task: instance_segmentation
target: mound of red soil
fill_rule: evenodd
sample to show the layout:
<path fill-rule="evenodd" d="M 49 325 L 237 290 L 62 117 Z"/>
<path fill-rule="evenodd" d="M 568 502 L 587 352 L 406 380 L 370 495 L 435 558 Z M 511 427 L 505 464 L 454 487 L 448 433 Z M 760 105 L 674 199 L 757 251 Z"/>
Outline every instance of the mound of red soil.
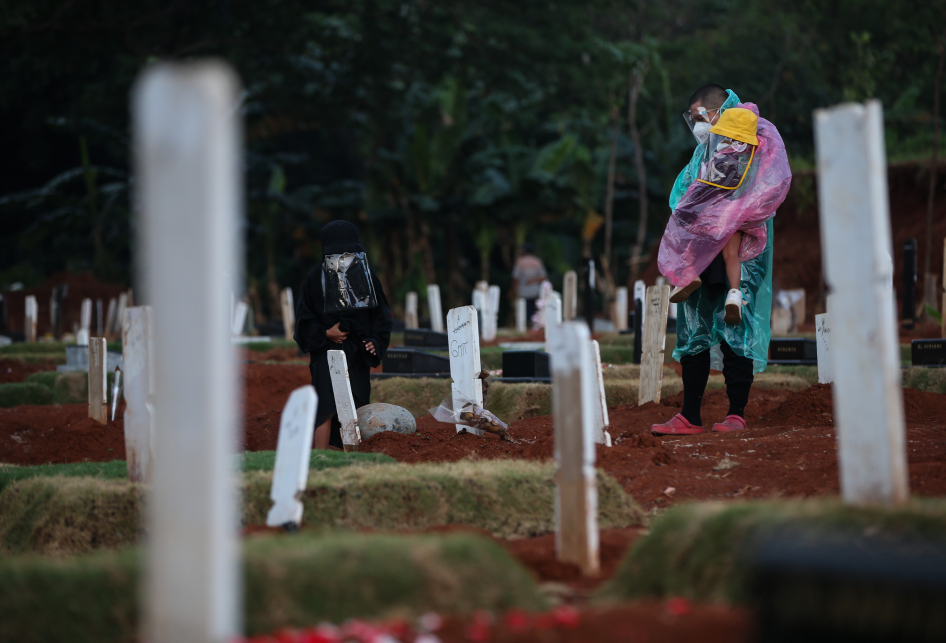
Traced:
<path fill-rule="evenodd" d="M 247 363 L 243 373 L 244 409 L 247 416 L 254 417 L 274 410 L 281 412 L 291 392 L 297 388 L 312 383 L 311 376 L 307 366 L 303 365 L 292 365 Z"/>
<path fill-rule="evenodd" d="M 124 429 L 122 418 L 103 426 L 88 416 L 88 404 L 74 404 L 73 405 L 23 406 L 8 408 L 0 408 L 0 462 L 24 465 L 91 461 L 100 462 L 125 459 Z"/>
<path fill-rule="evenodd" d="M 779 406 L 763 415 L 755 424 L 762 427 L 779 426 L 814 427 L 819 426 L 834 426 L 832 387 L 826 384 L 818 384 L 792 395 Z M 946 419 L 946 396 L 912 389 L 903 389 L 903 400 L 906 424 L 937 424 Z"/>

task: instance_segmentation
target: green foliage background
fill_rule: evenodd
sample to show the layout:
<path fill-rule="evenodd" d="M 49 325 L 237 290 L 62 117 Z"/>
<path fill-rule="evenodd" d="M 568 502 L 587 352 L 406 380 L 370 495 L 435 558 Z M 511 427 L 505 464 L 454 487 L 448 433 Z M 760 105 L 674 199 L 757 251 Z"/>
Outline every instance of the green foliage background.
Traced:
<path fill-rule="evenodd" d="M 764 0 L 540 1 L 327 0 L 318 3 L 233 0 L 174 1 L 6 0 L 0 14 L 0 288 L 19 280 L 31 285 L 57 270 L 90 270 L 103 280 L 133 281 L 133 175 L 129 166 L 128 92 L 143 65 L 215 55 L 231 62 L 243 78 L 248 208 L 246 216 L 247 287 L 258 311 L 278 316 L 277 287 L 298 285 L 320 257 L 318 230 L 332 218 L 356 221 L 392 302 L 436 279 L 444 290 L 445 306 L 467 302 L 474 281 L 484 277 L 508 290 L 518 243 L 531 238 L 555 278 L 577 265 L 582 252 L 605 253 L 601 231 L 583 247 L 581 231 L 604 210 L 610 141 L 616 136 L 613 268 L 616 283 L 628 280 L 630 247 L 636 239 L 640 190 L 651 204 L 647 243 L 660 234 L 669 212 L 665 205 L 670 185 L 694 145 L 680 116 L 693 90 L 712 81 L 733 89 L 779 126 L 797 169 L 812 164 L 812 109 L 846 100 L 880 97 L 885 107 L 890 159 L 925 157 L 931 146 L 937 43 L 946 42 L 946 1 L 834 0 L 773 4 Z M 629 85 L 634 74 L 645 74 L 637 117 L 647 174 L 646 186 L 638 183 L 627 114 Z"/>

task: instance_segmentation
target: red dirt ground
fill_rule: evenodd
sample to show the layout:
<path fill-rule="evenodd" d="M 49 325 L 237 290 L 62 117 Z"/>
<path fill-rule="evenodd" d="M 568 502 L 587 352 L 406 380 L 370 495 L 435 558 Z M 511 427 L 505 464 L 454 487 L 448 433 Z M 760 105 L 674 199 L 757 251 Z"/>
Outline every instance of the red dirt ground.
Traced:
<path fill-rule="evenodd" d="M 31 363 L 20 359 L 0 358 L 0 383 L 16 383 L 23 382 L 28 376 L 38 372 L 56 370 L 56 364 L 52 362 L 40 363 Z"/>

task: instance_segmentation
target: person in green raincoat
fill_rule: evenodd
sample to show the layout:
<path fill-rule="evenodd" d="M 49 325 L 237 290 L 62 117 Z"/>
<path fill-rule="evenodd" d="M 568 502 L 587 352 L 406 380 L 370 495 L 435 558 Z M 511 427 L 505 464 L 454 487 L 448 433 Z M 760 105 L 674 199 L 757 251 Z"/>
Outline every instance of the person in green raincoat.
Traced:
<path fill-rule="evenodd" d="M 665 423 L 651 426 L 654 435 L 698 434 L 705 431 L 700 411 L 710 369 L 723 370 L 730 406 L 726 419 L 711 428 L 715 431 L 731 431 L 747 429 L 744 413 L 755 373 L 763 371 L 767 364 L 772 296 L 773 221 L 769 217 L 765 224 L 765 247 L 759 255 L 741 264 L 741 284 L 729 284 L 722 255 L 718 255 L 700 275 L 702 286 L 677 306 L 677 342 L 672 356 L 681 363 L 684 389 L 684 401 L 682 411 Z M 670 198 L 670 208 L 674 210 L 692 184 L 699 178 L 701 169 L 710 155 L 711 129 L 725 110 L 743 105 L 735 93 L 718 85 L 709 85 L 700 89 L 691 97 L 689 110 L 683 115 L 698 143 L 690 161 L 676 179 Z M 754 180 L 759 187 L 770 181 L 779 186 L 775 207 L 785 198 L 791 176 L 781 139 L 776 132 L 780 172 L 778 177 L 762 176 L 747 177 L 747 183 Z M 735 325 L 724 322 L 727 292 L 740 287 L 743 294 L 742 323 Z"/>

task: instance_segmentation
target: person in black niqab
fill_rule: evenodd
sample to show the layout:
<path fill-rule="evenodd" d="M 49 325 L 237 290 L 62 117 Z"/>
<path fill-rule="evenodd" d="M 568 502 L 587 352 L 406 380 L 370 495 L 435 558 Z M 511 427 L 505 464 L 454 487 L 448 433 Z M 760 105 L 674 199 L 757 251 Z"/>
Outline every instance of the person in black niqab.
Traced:
<path fill-rule="evenodd" d="M 323 262 L 309 273 L 302 285 L 301 295 L 296 304 L 296 322 L 294 339 L 303 351 L 309 353 L 312 382 L 318 395 L 314 444 L 315 449 L 326 449 L 329 445 L 343 448 L 327 354 L 329 350 L 345 350 L 352 393 L 356 409 L 370 402 L 370 369 L 379 365 L 384 357 L 390 341 L 392 317 L 382 286 L 374 272 L 369 269 L 356 227 L 347 221 L 333 221 L 323 227 L 320 235 L 323 249 Z M 343 255 L 359 269 L 369 272 L 373 295 L 346 307 L 346 301 L 340 301 L 331 285 L 338 283 L 336 275 L 331 274 L 333 265 L 337 267 L 339 255 Z M 362 280 L 364 288 L 371 289 L 366 280 Z M 327 299 L 324 290 L 327 286 L 330 293 Z"/>

